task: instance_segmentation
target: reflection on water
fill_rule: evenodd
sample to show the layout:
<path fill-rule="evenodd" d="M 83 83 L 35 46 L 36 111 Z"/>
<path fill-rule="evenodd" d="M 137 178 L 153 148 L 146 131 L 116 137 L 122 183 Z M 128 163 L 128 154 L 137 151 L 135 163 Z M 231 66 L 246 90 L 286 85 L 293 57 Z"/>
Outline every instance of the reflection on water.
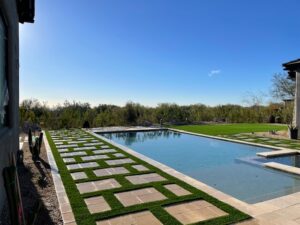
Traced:
<path fill-rule="evenodd" d="M 177 132 L 171 132 L 164 130 L 160 130 L 162 131 L 156 131 L 136 132 L 125 132 L 113 133 L 109 133 L 101 134 L 105 137 L 111 140 L 114 139 L 121 139 L 123 140 L 126 146 L 130 146 L 134 143 L 142 143 L 148 140 L 156 140 L 162 138 L 162 137 L 167 139 L 171 137 L 174 138 L 179 138 L 181 135 L 181 133 Z"/>

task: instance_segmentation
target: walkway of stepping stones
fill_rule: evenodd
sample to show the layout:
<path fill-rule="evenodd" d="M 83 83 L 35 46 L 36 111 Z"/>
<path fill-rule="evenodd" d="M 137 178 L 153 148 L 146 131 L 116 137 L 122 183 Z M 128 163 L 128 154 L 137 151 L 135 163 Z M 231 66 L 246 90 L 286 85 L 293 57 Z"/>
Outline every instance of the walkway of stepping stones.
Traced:
<path fill-rule="evenodd" d="M 195 223 L 215 218 L 230 216 L 226 209 L 219 208 L 205 200 L 205 195 L 201 196 L 201 192 L 193 187 L 166 174 L 158 169 L 107 143 L 81 130 L 62 130 L 58 131 L 49 131 L 49 143 L 52 143 L 52 152 L 56 153 L 55 159 L 67 192 L 72 207 L 74 216 L 65 220 L 65 224 L 94 224 L 101 225 L 124 224 L 140 225 L 177 224 L 186 224 Z"/>
<path fill-rule="evenodd" d="M 280 139 L 274 139 L 276 138 L 258 136 L 247 134 L 237 134 L 233 135 L 220 135 L 225 138 L 234 139 L 242 141 L 256 143 L 260 144 L 273 146 L 278 147 L 287 148 L 291 149 L 300 150 L 300 141 L 296 140 Z"/>

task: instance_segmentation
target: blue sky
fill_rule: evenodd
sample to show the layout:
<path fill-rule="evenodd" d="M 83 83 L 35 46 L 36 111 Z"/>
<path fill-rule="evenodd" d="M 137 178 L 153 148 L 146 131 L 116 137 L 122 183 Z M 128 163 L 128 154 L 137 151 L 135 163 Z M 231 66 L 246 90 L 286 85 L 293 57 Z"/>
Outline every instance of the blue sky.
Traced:
<path fill-rule="evenodd" d="M 38 0 L 36 4 L 36 16 L 34 24 L 20 25 L 20 99 L 36 98 L 51 105 L 64 102 L 64 100 L 87 102 L 96 105 L 101 103 L 123 105 L 128 101 L 132 101 L 151 106 L 164 102 L 184 104 L 202 103 L 212 105 L 231 103 L 242 103 L 248 92 L 262 92 L 269 94 L 272 75 L 282 71 L 281 63 L 299 58 L 300 19 L 296 9 L 300 8 L 300 0 L 200 0 L 179 1 L 171 0 L 63 0 Z"/>

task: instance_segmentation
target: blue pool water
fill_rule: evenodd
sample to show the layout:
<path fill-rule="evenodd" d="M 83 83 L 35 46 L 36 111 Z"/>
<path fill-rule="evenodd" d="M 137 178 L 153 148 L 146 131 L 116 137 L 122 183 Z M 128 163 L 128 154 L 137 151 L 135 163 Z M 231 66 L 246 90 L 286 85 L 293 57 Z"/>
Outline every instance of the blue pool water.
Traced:
<path fill-rule="evenodd" d="M 153 131 L 149 132 L 130 132 L 102 134 L 105 137 L 130 148 L 142 154 L 173 168 L 178 171 L 207 184 L 219 190 L 243 201 L 250 203 L 255 203 L 267 200 L 300 191 L 300 176 L 293 175 L 267 168 L 261 166 L 260 158 L 255 157 L 257 152 L 270 151 L 270 149 L 202 137 L 170 131 Z M 288 164 L 292 162 L 292 158 L 283 157 L 282 161 Z M 256 161 L 258 163 L 251 163 Z"/>

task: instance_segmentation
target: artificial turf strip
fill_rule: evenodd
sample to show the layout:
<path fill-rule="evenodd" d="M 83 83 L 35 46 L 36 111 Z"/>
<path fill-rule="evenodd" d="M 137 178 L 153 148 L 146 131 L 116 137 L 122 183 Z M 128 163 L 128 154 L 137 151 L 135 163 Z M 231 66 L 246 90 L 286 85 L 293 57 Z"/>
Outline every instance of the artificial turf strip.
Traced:
<path fill-rule="evenodd" d="M 190 132 L 216 136 L 219 135 L 230 135 L 243 133 L 260 132 L 267 132 L 271 130 L 279 131 L 280 130 L 287 130 L 287 126 L 285 125 L 264 124 L 248 123 L 238 123 L 234 124 L 221 124 L 199 125 L 190 125 L 172 126 L 172 129 L 173 128 Z"/>
<path fill-rule="evenodd" d="M 99 140 L 118 152 L 123 153 L 125 157 L 130 158 L 135 161 L 135 163 L 111 166 L 107 165 L 104 161 L 108 159 L 92 160 L 100 164 L 99 168 L 103 168 L 119 166 L 123 166 L 131 172 L 130 174 L 112 175 L 113 176 L 98 177 L 92 172 L 95 168 L 78 169 L 70 171 L 66 168 L 66 165 L 63 161 L 52 140 L 51 136 L 47 130 L 46 135 L 47 137 L 62 178 L 63 183 L 70 201 L 77 224 L 82 225 L 95 224 L 95 221 L 112 218 L 112 217 L 140 211 L 147 210 L 151 211 L 163 224 L 172 225 L 181 224 L 164 210 L 163 207 L 167 205 L 186 202 L 192 200 L 202 199 L 207 201 L 229 214 L 229 215 L 220 217 L 207 221 L 203 221 L 195 224 L 230 224 L 250 218 L 249 216 L 226 204 L 218 200 L 180 180 L 143 161 L 112 145 L 88 133 L 85 133 L 97 140 Z M 159 201 L 124 207 L 114 195 L 115 193 L 138 189 L 147 187 L 153 187 L 167 197 L 167 199 Z M 85 181 L 100 180 L 108 178 L 108 177 L 116 179 L 123 187 L 113 189 L 82 194 L 80 194 L 76 186 L 76 183 Z M 100 213 L 90 214 L 83 199 L 87 197 L 99 196 L 102 195 L 113 210 Z M 165 181 L 136 185 L 132 184 L 124 177 L 130 175 L 145 174 L 154 172 L 168 179 Z M 193 194 L 184 196 L 178 197 L 167 189 L 162 185 L 175 183 Z M 83 171 L 88 175 L 88 179 L 73 181 L 70 172 L 75 172 L 78 171 Z M 130 166 L 137 164 L 143 165 L 149 169 L 149 171 L 139 172 Z M 77 162 L 82 162 L 81 157 L 74 157 Z M 108 153 L 111 159 L 121 159 L 119 158 L 114 158 L 113 155 Z M 87 151 L 88 155 L 92 155 L 92 151 Z M 81 129 L 79 132 L 84 132 Z"/>
<path fill-rule="evenodd" d="M 243 136 L 243 137 L 247 137 L 249 139 L 254 139 L 252 140 L 245 140 L 245 138 L 241 138 L 234 135 L 226 135 L 226 138 L 234 140 L 245 141 L 245 142 L 261 144 L 270 146 L 271 149 L 273 147 L 271 146 L 277 147 L 288 148 L 298 150 L 300 149 L 300 142 L 296 140 L 279 139 L 271 138 L 273 137 L 268 137 L 269 140 L 262 140 L 259 138 L 267 138 L 263 136 L 244 135 Z M 279 145 L 281 144 L 285 144 L 290 145 L 287 147 L 283 147 Z M 278 141 L 278 143 L 271 143 L 268 141 Z"/>

